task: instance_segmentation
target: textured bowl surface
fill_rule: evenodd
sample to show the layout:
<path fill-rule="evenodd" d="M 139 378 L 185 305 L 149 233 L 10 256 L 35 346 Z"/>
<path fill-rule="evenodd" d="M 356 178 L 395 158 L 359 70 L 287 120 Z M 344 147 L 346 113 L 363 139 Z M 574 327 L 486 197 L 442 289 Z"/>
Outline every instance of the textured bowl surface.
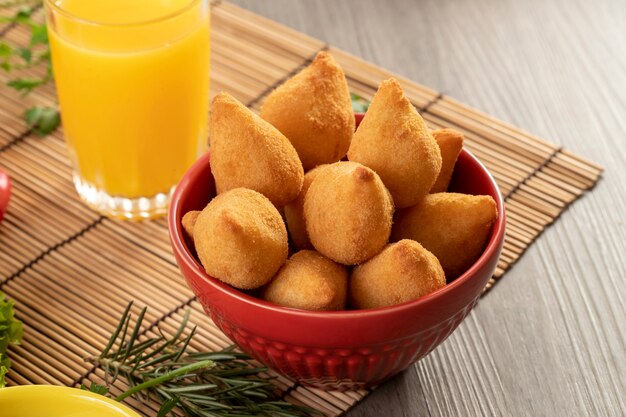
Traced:
<path fill-rule="evenodd" d="M 194 256 L 193 248 L 182 229 L 181 218 L 188 210 L 201 210 L 214 195 L 215 189 L 210 169 L 209 154 L 204 155 L 186 174 L 177 187 L 173 197 L 168 218 L 171 243 L 179 266 L 188 284 L 218 327 L 245 351 L 282 374 L 298 379 L 302 383 L 326 389 L 354 389 L 374 385 L 398 373 L 427 354 L 449 336 L 475 305 L 483 289 L 495 270 L 504 239 L 505 217 L 503 201 L 494 180 L 480 162 L 464 149 L 459 157 L 450 190 L 470 194 L 489 194 L 496 200 L 499 216 L 483 254 L 465 273 L 441 289 L 415 300 L 395 306 L 375 309 L 332 312 L 312 312 L 276 306 L 237 290 L 207 275 Z"/>
<path fill-rule="evenodd" d="M 36 385 L 0 388 L 0 417 L 35 417 L 39 416 L 54 417 L 88 417 L 92 416 L 105 417 L 141 417 L 123 404 L 94 393 L 79 389 L 59 386 Z"/>

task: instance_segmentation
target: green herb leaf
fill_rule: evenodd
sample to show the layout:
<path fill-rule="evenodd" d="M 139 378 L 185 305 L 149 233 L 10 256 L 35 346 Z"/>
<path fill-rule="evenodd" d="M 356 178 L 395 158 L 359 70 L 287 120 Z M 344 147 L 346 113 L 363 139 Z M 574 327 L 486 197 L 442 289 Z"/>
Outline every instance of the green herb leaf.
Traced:
<path fill-rule="evenodd" d="M 24 6 L 17 11 L 13 16 L 0 16 L 0 23 L 4 23 L 23 24 L 30 26 L 34 24 L 31 17 L 36 8 L 28 6 Z"/>
<path fill-rule="evenodd" d="M 6 385 L 5 376 L 9 370 L 11 363 L 8 357 L 7 352 L 9 345 L 15 345 L 20 343 L 23 333 L 23 329 L 22 322 L 15 318 L 13 309 L 14 303 L 12 300 L 5 300 L 4 294 L 0 291 L 0 388 Z"/>
<path fill-rule="evenodd" d="M 12 55 L 12 52 L 13 50 L 11 46 L 4 42 L 0 42 L 0 57 L 8 57 Z"/>
<path fill-rule="evenodd" d="M 0 10 L 22 6 L 11 16 L 0 16 L 0 23 L 6 23 L 27 26 L 30 30 L 30 40 L 27 46 L 13 45 L 9 42 L 0 41 L 0 68 L 6 72 L 25 70 L 43 65 L 46 74 L 40 78 L 25 76 L 20 76 L 7 82 L 7 86 L 16 90 L 25 96 L 38 87 L 45 85 L 53 79 L 50 57 L 49 39 L 46 24 L 35 21 L 32 16 L 42 5 L 42 0 L 0 0 Z M 36 108 L 27 110 L 25 116 L 28 126 L 40 136 L 44 136 L 54 131 L 60 125 L 60 119 L 58 111 L 52 108 Z M 21 62 L 12 58 L 21 57 Z"/>
<path fill-rule="evenodd" d="M 33 25 L 31 35 L 30 46 L 32 47 L 36 45 L 48 45 L 48 34 L 46 24 L 40 25 Z"/>
<path fill-rule="evenodd" d="M 83 390 L 95 393 L 101 395 L 105 396 L 109 393 L 109 388 L 105 386 L 100 385 L 96 383 L 91 383 L 89 387 L 88 388 L 85 384 L 81 384 L 80 389 Z"/>
<path fill-rule="evenodd" d="M 6 71 L 4 72 L 8 72 L 11 70 L 11 66 L 10 59 L 13 54 L 13 48 L 8 44 L 4 42 L 0 41 L 0 67 Z"/>
<path fill-rule="evenodd" d="M 7 86 L 11 87 L 25 95 L 31 92 L 35 88 L 45 83 L 46 81 L 45 79 L 31 78 L 19 78 L 7 82 Z"/>
<path fill-rule="evenodd" d="M 368 110 L 370 103 L 368 100 L 354 93 L 350 93 L 352 103 L 353 111 L 359 113 L 364 113 Z"/>
<path fill-rule="evenodd" d="M 33 7 L 40 7 L 42 4 L 42 0 L 2 0 L 4 1 L 0 1 L 0 9 L 4 9 L 11 8 L 22 5 L 30 5 Z"/>
<path fill-rule="evenodd" d="M 27 6 L 23 6 L 25 7 L 20 8 L 14 18 L 16 23 L 22 23 L 29 24 L 31 21 L 32 14 L 34 13 L 35 9 L 34 7 Z"/>
<path fill-rule="evenodd" d="M 32 61 L 32 50 L 27 48 L 19 48 L 17 51 L 18 55 L 29 65 Z"/>
<path fill-rule="evenodd" d="M 24 116 L 27 124 L 37 135 L 42 136 L 48 135 L 57 129 L 60 124 L 60 115 L 57 109 L 50 107 L 43 107 L 37 106 L 31 108 L 26 111 Z"/>

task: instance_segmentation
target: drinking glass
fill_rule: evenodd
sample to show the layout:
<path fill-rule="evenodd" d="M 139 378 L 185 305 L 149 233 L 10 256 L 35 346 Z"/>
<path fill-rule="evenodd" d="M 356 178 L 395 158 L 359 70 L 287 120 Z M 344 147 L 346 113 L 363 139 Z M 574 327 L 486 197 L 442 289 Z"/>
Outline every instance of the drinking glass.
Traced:
<path fill-rule="evenodd" d="M 73 178 L 78 194 L 91 207 L 107 216 L 128 219 L 152 218 L 165 214 L 173 187 L 206 146 L 209 84 L 210 20 L 208 0 L 45 0 L 46 15 L 54 76 L 58 95 L 65 138 L 74 169 Z"/>

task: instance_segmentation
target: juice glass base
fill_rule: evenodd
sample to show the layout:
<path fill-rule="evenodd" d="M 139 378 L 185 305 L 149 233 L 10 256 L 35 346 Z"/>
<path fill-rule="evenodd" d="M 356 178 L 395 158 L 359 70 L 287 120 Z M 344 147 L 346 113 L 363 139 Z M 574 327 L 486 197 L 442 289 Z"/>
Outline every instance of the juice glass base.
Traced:
<path fill-rule="evenodd" d="M 128 198 L 111 196 L 104 191 L 87 182 L 76 173 L 73 176 L 73 180 L 78 193 L 82 200 L 90 207 L 96 211 L 107 217 L 136 221 L 161 217 L 167 213 L 168 206 L 175 187 L 174 185 L 166 193 L 159 193 L 153 196 L 136 198 Z"/>

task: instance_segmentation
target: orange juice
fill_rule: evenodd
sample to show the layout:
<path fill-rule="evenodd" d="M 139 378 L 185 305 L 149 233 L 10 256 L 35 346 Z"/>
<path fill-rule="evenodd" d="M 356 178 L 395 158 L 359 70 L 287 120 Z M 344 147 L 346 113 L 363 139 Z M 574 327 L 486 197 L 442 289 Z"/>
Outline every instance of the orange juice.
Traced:
<path fill-rule="evenodd" d="M 47 0 L 48 27 L 54 73 L 65 136 L 75 168 L 75 181 L 81 197 L 104 213 L 122 217 L 135 217 L 124 211 L 138 210 L 141 203 L 148 212 L 151 199 L 159 196 L 161 205 L 176 182 L 204 149 L 208 114 L 209 55 L 209 4 L 204 0 Z M 141 216 L 152 217 L 153 212 Z"/>

